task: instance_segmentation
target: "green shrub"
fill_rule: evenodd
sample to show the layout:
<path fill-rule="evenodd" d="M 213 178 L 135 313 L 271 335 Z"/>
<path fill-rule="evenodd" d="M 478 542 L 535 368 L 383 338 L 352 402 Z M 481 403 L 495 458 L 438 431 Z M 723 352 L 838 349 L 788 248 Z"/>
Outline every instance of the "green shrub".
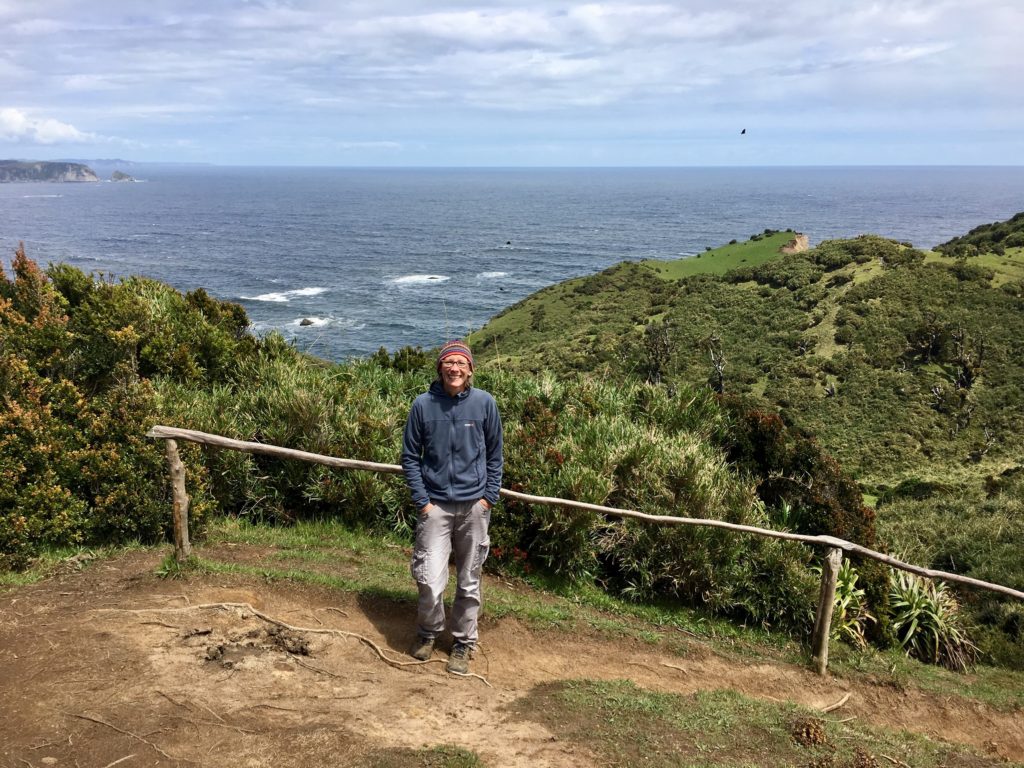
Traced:
<path fill-rule="evenodd" d="M 949 267 L 951 272 L 959 281 L 977 281 L 986 283 L 992 279 L 995 275 L 994 270 L 977 265 L 964 262 L 957 262 Z"/>
<path fill-rule="evenodd" d="M 1019 601 L 1001 600 L 992 595 L 979 596 L 977 603 L 973 607 L 973 617 L 976 623 L 972 631 L 972 639 L 977 643 L 980 655 L 990 660 L 995 664 L 1016 669 L 1024 669 L 1024 606 Z"/>
<path fill-rule="evenodd" d="M 735 282 L 745 282 L 753 279 L 760 284 L 778 288 L 786 288 L 793 291 L 806 287 L 818 281 L 824 273 L 823 268 L 804 257 L 804 254 L 794 254 L 769 261 L 752 268 L 742 268 L 728 272 L 725 279 Z"/>
<path fill-rule="evenodd" d="M 159 403 L 149 382 L 139 374 L 138 344 L 140 337 L 133 324 L 145 316 L 145 304 L 126 287 L 96 282 L 69 267 L 57 267 L 52 281 L 19 249 L 12 262 L 13 280 L 0 273 L 0 398 L 6 407 L 0 412 L 0 568 L 21 568 L 44 547 L 159 540 L 168 531 L 170 505 L 162 445 L 145 437 L 145 432 L 159 417 Z M 190 477 L 193 528 L 198 534 L 211 507 L 204 493 L 205 478 L 201 470 Z M 173 336 L 176 327 L 172 321 L 163 330 Z"/>
<path fill-rule="evenodd" d="M 982 225 L 974 228 L 965 235 L 953 238 L 949 241 L 938 246 L 934 249 L 949 256 L 996 252 L 997 246 L 1010 247 L 1024 245 L 1024 211 L 1005 221 Z"/>
<path fill-rule="evenodd" d="M 757 479 L 757 494 L 769 508 L 787 503 L 801 509 L 798 533 L 832 535 L 872 548 L 875 543 L 874 513 L 864 505 L 860 488 L 821 447 L 814 438 L 801 429 L 787 426 L 779 415 L 750 407 L 741 399 L 727 396 L 722 402 L 731 419 L 731 429 L 727 432 L 726 443 L 728 459 Z"/>

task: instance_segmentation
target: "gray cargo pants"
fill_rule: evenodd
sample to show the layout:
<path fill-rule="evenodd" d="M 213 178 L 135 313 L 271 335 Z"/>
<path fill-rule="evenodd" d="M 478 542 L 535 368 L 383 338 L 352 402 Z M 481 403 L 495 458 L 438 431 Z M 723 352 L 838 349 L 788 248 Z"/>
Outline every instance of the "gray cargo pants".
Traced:
<path fill-rule="evenodd" d="M 419 636 L 432 640 L 443 632 L 445 624 L 443 597 L 449 578 L 448 564 L 451 552 L 454 548 L 457 584 L 452 610 L 451 631 L 455 643 L 475 646 L 478 639 L 477 623 L 481 602 L 481 571 L 489 549 L 488 531 L 490 512 L 481 501 L 453 502 L 432 502 L 429 513 L 419 513 L 411 570 L 419 591 L 417 629 Z"/>

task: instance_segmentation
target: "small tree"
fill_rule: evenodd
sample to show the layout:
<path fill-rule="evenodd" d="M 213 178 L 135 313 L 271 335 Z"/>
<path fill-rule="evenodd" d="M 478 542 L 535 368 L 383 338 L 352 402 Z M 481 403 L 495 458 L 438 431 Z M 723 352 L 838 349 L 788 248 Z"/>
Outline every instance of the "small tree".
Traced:
<path fill-rule="evenodd" d="M 714 372 L 710 378 L 709 382 L 713 390 L 720 394 L 724 394 L 724 369 L 726 365 L 726 358 L 723 350 L 721 338 L 716 334 L 712 333 L 702 341 L 702 346 L 706 348 L 708 351 Z"/>
<path fill-rule="evenodd" d="M 644 354 L 643 364 L 646 370 L 646 379 L 649 383 L 660 384 L 671 362 L 672 352 L 670 342 L 670 336 L 672 329 L 670 321 L 648 324 L 644 330 L 643 346 Z"/>

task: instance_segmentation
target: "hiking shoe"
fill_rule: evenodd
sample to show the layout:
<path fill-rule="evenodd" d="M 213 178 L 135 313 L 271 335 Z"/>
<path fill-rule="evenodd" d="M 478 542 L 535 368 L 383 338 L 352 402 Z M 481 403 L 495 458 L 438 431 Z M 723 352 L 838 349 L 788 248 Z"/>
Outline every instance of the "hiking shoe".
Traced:
<path fill-rule="evenodd" d="M 433 638 L 426 638 L 417 636 L 408 653 L 414 658 L 420 661 L 425 661 L 430 659 L 432 655 L 434 644 Z"/>
<path fill-rule="evenodd" d="M 472 647 L 464 644 L 455 644 L 451 652 L 446 668 L 449 673 L 462 674 L 467 674 L 469 669 L 469 664 L 472 654 Z"/>

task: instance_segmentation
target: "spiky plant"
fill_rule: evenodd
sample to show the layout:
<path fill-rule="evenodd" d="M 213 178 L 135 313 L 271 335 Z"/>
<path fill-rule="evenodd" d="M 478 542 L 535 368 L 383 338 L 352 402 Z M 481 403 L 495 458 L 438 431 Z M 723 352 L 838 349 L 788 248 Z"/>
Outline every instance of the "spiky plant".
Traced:
<path fill-rule="evenodd" d="M 866 631 L 868 623 L 874 623 L 877 619 L 867 610 L 865 589 L 857 587 L 858 573 L 848 559 L 844 559 L 838 575 L 832 628 L 838 636 L 856 646 L 862 648 L 867 646 Z"/>
<path fill-rule="evenodd" d="M 970 639 L 957 600 L 944 582 L 923 579 L 913 574 L 901 571 L 892 576 L 890 584 L 890 608 L 892 612 L 892 627 L 907 654 L 922 661 L 939 664 L 956 671 L 966 671 L 977 656 L 978 649 Z"/>

